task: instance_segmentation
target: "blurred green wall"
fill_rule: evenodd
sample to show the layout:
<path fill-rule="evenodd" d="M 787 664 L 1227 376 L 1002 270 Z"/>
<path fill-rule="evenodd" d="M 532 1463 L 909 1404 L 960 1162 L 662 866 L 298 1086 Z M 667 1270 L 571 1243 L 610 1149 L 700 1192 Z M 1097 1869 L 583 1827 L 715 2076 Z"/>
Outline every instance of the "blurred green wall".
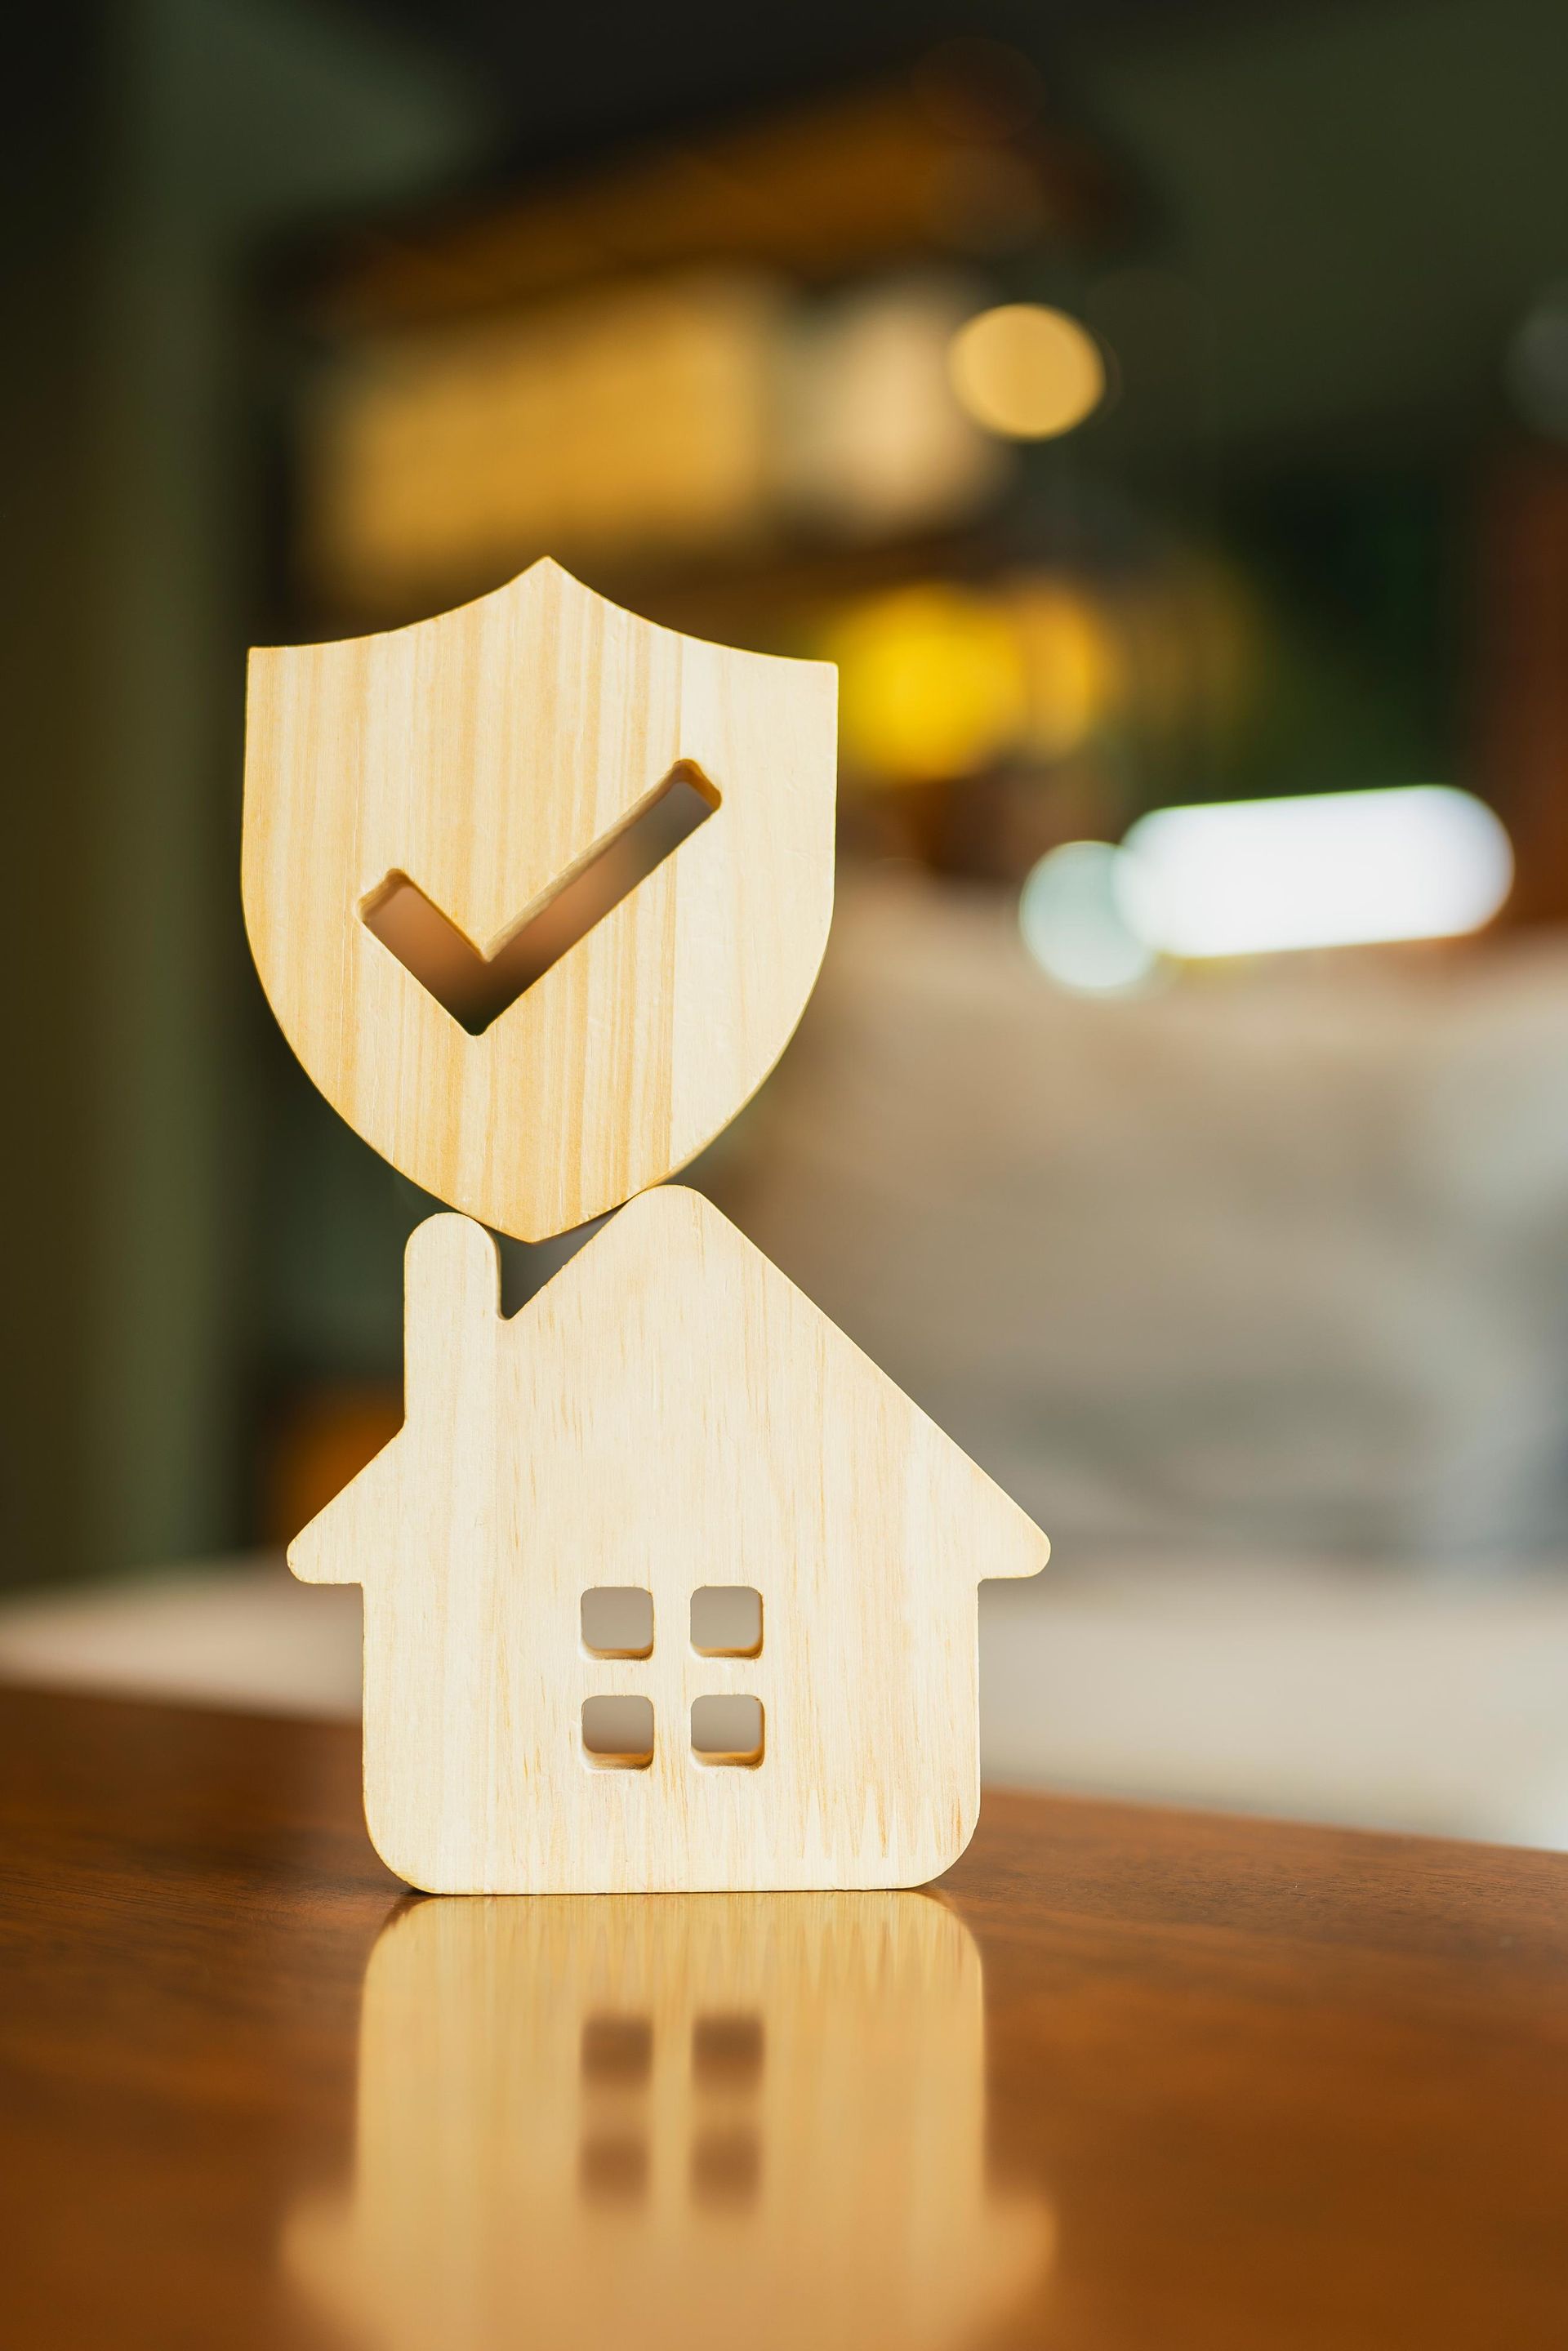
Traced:
<path fill-rule="evenodd" d="M 485 134 L 481 107 L 444 71 L 352 22 L 275 0 L 138 0 L 37 12 L 5 83 L 4 249 L 8 332 L 0 413 L 8 493 L 4 571 L 10 884 L 5 924 L 11 1109 L 4 1166 L 8 1305 L 0 1419 L 0 1583 L 119 1570 L 230 1545 L 236 1538 L 251 1113 L 242 1053 L 246 967 L 236 892 L 243 663 L 267 525 L 255 436 L 267 366 L 250 296 L 256 257 L 272 237 L 330 208 L 414 191 L 465 162 Z"/>

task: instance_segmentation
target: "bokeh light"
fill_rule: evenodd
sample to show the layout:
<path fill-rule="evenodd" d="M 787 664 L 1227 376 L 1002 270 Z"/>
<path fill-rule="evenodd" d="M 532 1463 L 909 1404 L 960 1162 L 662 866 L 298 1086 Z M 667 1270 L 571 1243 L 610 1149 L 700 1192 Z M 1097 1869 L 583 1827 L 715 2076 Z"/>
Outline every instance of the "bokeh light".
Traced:
<path fill-rule="evenodd" d="M 941 779 L 972 773 L 992 759 L 1019 733 L 1025 716 L 1025 684 L 1017 638 L 1005 615 L 988 602 L 958 590 L 934 586 L 911 589 L 872 601 L 845 617 L 830 634 L 823 652 L 841 667 L 841 734 L 846 757 L 872 778 L 895 783 Z"/>
<path fill-rule="evenodd" d="M 769 478 L 790 509 L 841 538 L 873 539 L 968 519 L 1006 486 L 1014 455 L 977 427 L 955 399 L 946 369 L 946 351 L 956 328 L 972 307 L 973 293 L 963 279 L 933 273 L 859 287 L 838 301 L 816 306 L 810 319 L 794 316 L 779 340 L 788 354 L 771 388 L 759 374 L 758 395 L 768 401 L 776 441 Z"/>
<path fill-rule="evenodd" d="M 1126 689 L 1120 650 L 1100 601 L 1069 580 L 1040 575 L 1023 579 L 1008 601 L 1026 683 L 1027 708 L 1025 747 L 1034 758 L 1058 760 L 1077 750 L 1102 723 Z"/>
<path fill-rule="evenodd" d="M 1103 397 L 1106 379 L 1101 350 L 1086 329 L 1065 313 L 1039 304 L 1012 304 L 988 309 L 969 319 L 955 335 L 949 350 L 949 369 L 956 395 L 967 412 L 988 431 L 1013 439 L 1046 439 L 1067 433 L 1092 413 Z"/>
<path fill-rule="evenodd" d="M 1508 835 L 1496 815 L 1475 797 L 1449 787 L 1429 785 L 1160 810 L 1138 820 L 1127 835 L 1112 876 L 1116 900 L 1131 931 L 1155 951 L 1192 958 L 1451 936 L 1478 930 L 1500 910 L 1512 883 L 1513 860 Z"/>
<path fill-rule="evenodd" d="M 1039 861 L 1025 883 L 1019 904 L 1019 924 L 1026 948 L 1047 975 L 1062 987 L 1080 994 L 1126 995 L 1146 988 L 1159 970 L 1159 957 L 1129 925 L 1119 901 L 1115 880 L 1121 853 L 1105 842 L 1083 841 L 1061 844 Z"/>

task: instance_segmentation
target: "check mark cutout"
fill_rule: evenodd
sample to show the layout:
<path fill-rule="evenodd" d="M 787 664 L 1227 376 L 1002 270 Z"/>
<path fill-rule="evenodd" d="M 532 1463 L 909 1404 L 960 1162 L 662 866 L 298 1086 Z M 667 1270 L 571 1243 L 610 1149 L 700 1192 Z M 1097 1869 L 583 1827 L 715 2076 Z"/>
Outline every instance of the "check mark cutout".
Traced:
<path fill-rule="evenodd" d="M 598 841 L 529 906 L 491 956 L 486 956 L 406 873 L 394 868 L 359 909 L 365 925 L 469 1034 L 478 1036 L 671 856 L 719 808 L 719 793 L 694 766 L 682 762 L 622 823 Z"/>

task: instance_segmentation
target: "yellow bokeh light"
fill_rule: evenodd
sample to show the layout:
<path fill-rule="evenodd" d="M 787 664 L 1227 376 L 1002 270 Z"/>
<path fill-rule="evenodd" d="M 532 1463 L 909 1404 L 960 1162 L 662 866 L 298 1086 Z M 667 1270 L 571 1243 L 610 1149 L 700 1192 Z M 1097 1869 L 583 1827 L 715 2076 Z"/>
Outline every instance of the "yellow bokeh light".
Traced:
<path fill-rule="evenodd" d="M 841 666 L 841 730 L 845 755 L 873 780 L 900 783 L 958 778 L 984 766 L 1019 737 L 1027 715 L 1026 683 L 1016 633 L 1004 615 L 976 596 L 932 585 L 902 590 L 860 607 L 838 623 L 823 651 Z"/>
<path fill-rule="evenodd" d="M 1059 760 L 1073 753 L 1102 723 L 1124 689 L 1123 667 L 1119 651 L 1101 608 L 1086 593 L 1067 581 L 1038 577 L 1022 581 L 1009 600 L 1009 611 L 1022 661 L 1027 699 L 1026 747 L 1040 759 Z"/>
<path fill-rule="evenodd" d="M 988 431 L 1013 439 L 1042 439 L 1062 434 L 1082 422 L 1099 405 L 1105 390 L 1105 368 L 1099 348 L 1085 329 L 1066 314 L 1040 305 L 1013 304 L 989 309 L 969 319 L 953 338 L 948 355 L 950 376 L 956 397 L 968 414 Z"/>

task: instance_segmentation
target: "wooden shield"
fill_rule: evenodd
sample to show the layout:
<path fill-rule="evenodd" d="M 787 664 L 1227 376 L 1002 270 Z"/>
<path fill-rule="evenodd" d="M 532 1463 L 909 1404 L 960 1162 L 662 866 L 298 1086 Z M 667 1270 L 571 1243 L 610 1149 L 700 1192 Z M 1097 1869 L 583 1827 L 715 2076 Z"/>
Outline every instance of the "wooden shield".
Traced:
<path fill-rule="evenodd" d="M 611 605 L 547 559 L 476 603 L 400 630 L 341 643 L 253 652 L 249 674 L 243 865 L 246 919 L 260 978 L 285 1034 L 311 1079 L 355 1130 L 423 1189 L 495 1228 L 537 1240 L 601 1214 L 681 1167 L 733 1117 L 780 1055 L 815 982 L 831 914 L 835 771 L 835 674 L 829 665 L 737 652 L 664 630 Z M 526 946 L 571 883 L 620 856 L 674 778 L 687 779 L 713 812 L 481 1029 L 471 1034 L 400 951 L 381 910 L 408 906 L 480 975 Z"/>

